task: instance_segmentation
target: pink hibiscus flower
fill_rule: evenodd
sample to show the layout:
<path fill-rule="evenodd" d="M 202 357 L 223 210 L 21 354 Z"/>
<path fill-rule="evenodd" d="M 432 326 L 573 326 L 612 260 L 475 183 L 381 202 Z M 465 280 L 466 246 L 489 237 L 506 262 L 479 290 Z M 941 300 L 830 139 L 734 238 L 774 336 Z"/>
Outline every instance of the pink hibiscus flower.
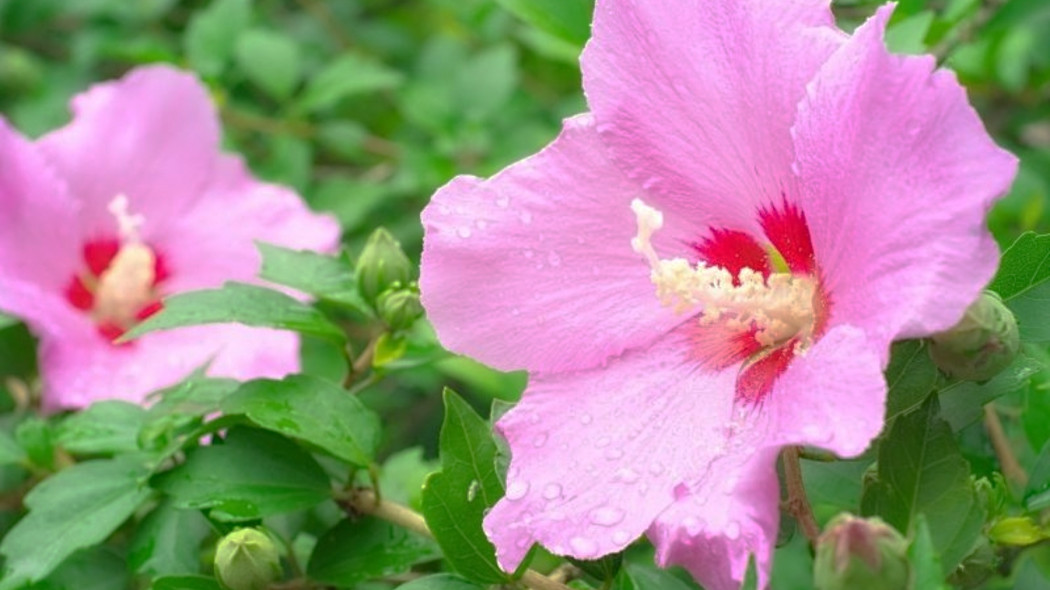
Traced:
<path fill-rule="evenodd" d="M 226 280 L 251 281 L 260 263 L 253 239 L 296 248 L 329 249 L 337 244 L 340 229 L 332 219 L 309 212 L 294 191 L 255 180 L 238 157 L 221 153 L 219 120 L 205 88 L 193 76 L 163 65 L 137 69 L 118 81 L 98 85 L 73 100 L 74 121 L 31 143 L 0 120 L 0 309 L 23 318 L 39 339 L 44 407 L 50 409 L 83 407 L 95 400 L 117 398 L 140 403 L 149 392 L 174 383 L 210 361 L 209 374 L 242 378 L 283 375 L 298 370 L 298 338 L 291 333 L 229 325 L 195 327 L 147 335 L 127 345 L 112 341 L 137 322 L 159 310 L 161 297 L 182 291 L 220 286 Z"/>
<path fill-rule="evenodd" d="M 766 586 L 779 518 L 776 456 L 783 445 L 816 445 L 846 456 L 859 455 L 881 430 L 886 390 L 883 374 L 892 340 L 928 335 L 952 326 L 994 273 L 998 252 L 983 223 L 988 208 L 1010 185 L 1017 161 L 990 140 L 952 72 L 936 70 L 933 58 L 889 55 L 882 36 L 893 8 L 883 8 L 850 37 L 837 30 L 826 0 L 599 0 L 581 68 L 591 113 L 571 118 L 552 145 L 487 180 L 460 176 L 439 191 L 423 214 L 426 233 L 420 284 L 424 304 L 444 346 L 505 370 L 528 369 L 532 380 L 520 403 L 497 424 L 512 450 L 505 497 L 489 513 L 484 524 L 502 566 L 512 571 L 535 541 L 558 554 L 588 559 L 621 550 L 644 532 L 654 542 L 660 564 L 682 564 L 709 590 L 738 587 L 752 555 Z"/>

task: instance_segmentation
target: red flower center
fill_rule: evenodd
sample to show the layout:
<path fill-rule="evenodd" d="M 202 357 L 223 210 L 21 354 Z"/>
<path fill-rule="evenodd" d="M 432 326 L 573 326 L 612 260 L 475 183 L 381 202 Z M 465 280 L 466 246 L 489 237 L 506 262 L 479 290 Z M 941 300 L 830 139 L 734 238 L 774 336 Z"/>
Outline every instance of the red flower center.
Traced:
<path fill-rule="evenodd" d="M 818 340 L 825 331 L 832 302 L 821 278 L 805 216 L 801 209 L 784 199 L 780 204 L 758 210 L 759 223 L 768 242 L 766 248 L 749 233 L 728 228 L 711 228 L 709 236 L 692 245 L 701 262 L 707 265 L 724 268 L 732 274 L 735 283 L 739 284 L 742 270 L 749 269 L 762 274 L 767 281 L 776 274 L 788 275 L 796 280 L 811 281 L 814 285 L 811 304 L 812 325 L 807 334 L 794 336 L 784 341 L 770 344 L 768 340 L 757 338 L 760 328 L 753 323 L 743 327 L 731 324 L 731 319 L 696 326 L 694 340 L 698 357 L 705 366 L 718 371 L 741 362 L 741 368 L 736 381 L 736 394 L 739 400 L 757 404 L 770 393 L 777 378 L 785 372 L 791 361 Z M 782 273 L 774 272 L 777 266 L 781 267 Z"/>
<path fill-rule="evenodd" d="M 160 287 L 170 274 L 164 258 L 147 245 L 137 241 L 125 241 L 115 238 L 103 238 L 87 242 L 82 249 L 83 268 L 70 279 L 65 290 L 66 299 L 74 307 L 88 314 L 96 324 L 99 333 L 108 341 L 113 342 L 137 323 L 161 310 Z"/>

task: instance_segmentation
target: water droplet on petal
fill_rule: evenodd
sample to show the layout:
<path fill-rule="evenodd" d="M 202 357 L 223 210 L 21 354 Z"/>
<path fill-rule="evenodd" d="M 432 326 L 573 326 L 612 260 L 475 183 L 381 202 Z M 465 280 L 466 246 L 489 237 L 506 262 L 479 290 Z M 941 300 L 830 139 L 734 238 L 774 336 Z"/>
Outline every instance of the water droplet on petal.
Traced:
<path fill-rule="evenodd" d="M 497 198 L 496 201 L 497 206 L 501 208 L 508 208 L 510 201 L 509 196 L 500 194 Z"/>
<path fill-rule="evenodd" d="M 682 521 L 682 525 L 689 536 L 696 536 L 700 534 L 702 527 L 701 522 L 697 517 L 689 516 Z"/>
<path fill-rule="evenodd" d="M 505 495 L 508 500 L 518 500 L 524 497 L 527 493 L 530 485 L 526 482 L 517 480 L 508 484 Z"/>
<path fill-rule="evenodd" d="M 475 221 L 475 225 L 477 228 L 482 230 L 486 228 L 488 224 L 488 222 L 484 220 L 480 219 Z"/>
<path fill-rule="evenodd" d="M 548 500 L 553 500 L 561 497 L 562 489 L 560 485 L 556 483 L 550 483 L 544 488 L 543 493 L 543 497 Z"/>
<path fill-rule="evenodd" d="M 725 531 L 725 536 L 731 540 L 737 540 L 740 535 L 740 526 L 738 522 L 734 521 L 730 521 L 727 525 Z"/>
<path fill-rule="evenodd" d="M 592 423 L 593 419 L 593 417 L 589 414 L 585 413 L 581 415 L 579 419 L 582 424 L 588 424 Z"/>
<path fill-rule="evenodd" d="M 532 216 L 531 212 L 527 211 L 523 211 L 519 214 L 519 218 L 525 225 L 531 224 L 532 220 Z"/>
<path fill-rule="evenodd" d="M 550 251 L 547 258 L 549 264 L 553 267 L 560 266 L 561 258 L 556 252 Z"/>
<path fill-rule="evenodd" d="M 457 230 L 457 235 L 462 238 L 469 238 L 472 234 L 471 230 L 466 227 L 462 227 Z"/>
<path fill-rule="evenodd" d="M 523 255 L 527 258 L 531 259 L 534 255 L 534 253 L 531 249 L 527 249 L 523 251 Z"/>
<path fill-rule="evenodd" d="M 570 540 L 570 547 L 572 548 L 574 555 L 580 558 L 587 558 L 595 556 L 598 551 L 598 545 L 593 540 L 583 537 L 576 536 Z"/>
<path fill-rule="evenodd" d="M 590 517 L 591 522 L 600 526 L 604 526 L 611 527 L 623 521 L 625 514 L 623 511 L 617 508 L 607 506 L 598 508 L 591 512 Z"/>
<path fill-rule="evenodd" d="M 611 443 L 611 439 L 607 436 L 603 436 L 598 439 L 595 443 L 595 447 L 602 448 L 609 445 Z"/>
<path fill-rule="evenodd" d="M 548 433 L 544 432 L 538 435 L 533 441 L 533 446 L 537 448 L 544 446 L 548 439 Z"/>
<path fill-rule="evenodd" d="M 605 454 L 606 459 L 611 460 L 615 460 L 623 457 L 624 453 L 621 449 L 615 448 L 611 448 L 606 451 Z"/>
<path fill-rule="evenodd" d="M 653 475 L 653 476 L 657 476 L 663 473 L 665 469 L 664 465 L 658 462 L 650 465 L 649 468 L 649 473 Z"/>
<path fill-rule="evenodd" d="M 613 542 L 619 545 L 625 545 L 629 543 L 631 539 L 631 535 L 626 531 L 622 530 L 618 530 L 613 533 L 612 538 Z"/>
<path fill-rule="evenodd" d="M 632 484 L 636 482 L 640 479 L 640 474 L 635 470 L 628 467 L 618 469 L 614 476 L 614 480 L 617 481 L 628 484 Z"/>

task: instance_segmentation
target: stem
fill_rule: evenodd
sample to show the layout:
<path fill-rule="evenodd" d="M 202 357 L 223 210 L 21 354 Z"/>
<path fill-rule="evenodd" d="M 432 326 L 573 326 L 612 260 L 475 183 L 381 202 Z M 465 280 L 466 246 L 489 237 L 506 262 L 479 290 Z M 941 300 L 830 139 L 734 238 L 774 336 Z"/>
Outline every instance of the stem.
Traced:
<path fill-rule="evenodd" d="M 406 506 L 387 500 L 379 501 L 372 489 L 357 489 L 349 491 L 349 495 L 341 503 L 345 508 L 357 513 L 366 514 L 382 519 L 430 538 L 434 538 L 422 516 Z M 520 581 L 526 586 L 534 590 L 571 590 L 568 586 L 553 580 L 533 570 L 526 570 Z"/>
<path fill-rule="evenodd" d="M 1022 488 L 1026 487 L 1028 480 L 1028 476 L 1024 469 L 1017 460 L 993 403 L 990 403 L 984 406 L 984 422 L 988 435 L 1000 464 L 1001 471 L 1006 478 Z"/>
<path fill-rule="evenodd" d="M 787 493 L 786 510 L 795 518 L 811 545 L 815 545 L 820 534 L 820 530 L 814 516 L 805 490 L 800 463 L 800 449 L 796 446 L 788 446 L 783 449 L 782 456 Z"/>

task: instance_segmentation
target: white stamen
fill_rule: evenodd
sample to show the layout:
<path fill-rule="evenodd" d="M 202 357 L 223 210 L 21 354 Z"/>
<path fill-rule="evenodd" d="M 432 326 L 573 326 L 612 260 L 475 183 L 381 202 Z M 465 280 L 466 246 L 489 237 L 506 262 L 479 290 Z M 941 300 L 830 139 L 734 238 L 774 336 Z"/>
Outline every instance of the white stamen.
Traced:
<path fill-rule="evenodd" d="M 796 276 L 786 273 L 773 273 L 766 279 L 761 273 L 746 267 L 739 271 L 735 285 L 733 275 L 726 269 L 701 263 L 694 265 L 684 258 L 660 259 L 651 243 L 652 234 L 663 226 L 663 214 L 636 198 L 630 206 L 637 216 L 638 234 L 632 241 L 632 248 L 648 260 L 657 296 L 663 305 L 673 307 L 677 314 L 697 308 L 702 310 L 700 321 L 705 325 L 724 319 L 728 328 L 743 331 L 755 326 L 755 339 L 764 346 L 780 345 L 799 335 L 796 353 L 801 354 L 810 346 L 815 317 L 813 300 L 817 284 L 812 277 Z"/>
<path fill-rule="evenodd" d="M 139 229 L 146 219 L 141 214 L 133 215 L 129 212 L 129 202 L 127 197 L 123 194 L 119 194 L 111 200 L 108 206 L 108 210 L 115 218 L 117 222 L 120 236 L 123 242 L 140 242 Z"/>

